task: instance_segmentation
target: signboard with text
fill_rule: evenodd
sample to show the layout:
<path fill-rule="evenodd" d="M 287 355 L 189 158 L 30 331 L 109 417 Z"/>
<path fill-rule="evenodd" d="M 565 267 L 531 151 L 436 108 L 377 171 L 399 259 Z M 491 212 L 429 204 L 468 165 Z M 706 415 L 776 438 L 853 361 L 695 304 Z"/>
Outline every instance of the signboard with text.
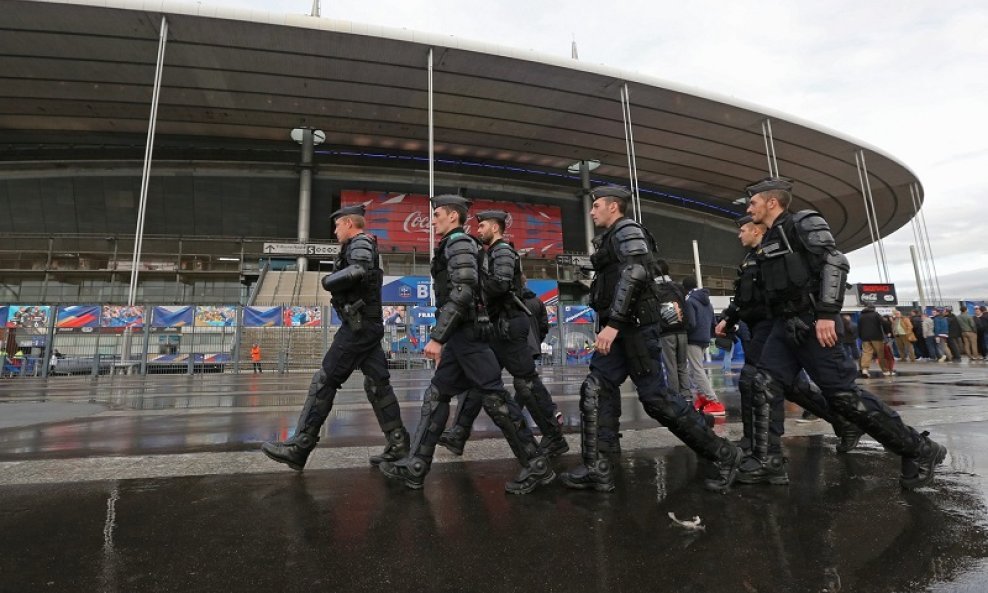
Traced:
<path fill-rule="evenodd" d="M 887 307 L 897 305 L 897 298 L 894 284 L 887 284 L 857 283 L 858 301 L 861 306 L 880 306 Z"/>
<path fill-rule="evenodd" d="M 406 251 L 414 248 L 420 251 L 429 251 L 429 228 L 431 213 L 427 195 L 345 190 L 341 192 L 342 206 L 365 205 L 367 230 L 378 238 L 383 252 L 387 252 L 392 246 Z M 485 210 L 499 209 L 508 212 L 506 237 L 522 255 L 541 258 L 554 257 L 562 252 L 562 227 L 559 207 L 513 202 L 501 202 L 481 199 L 473 200 L 470 217 L 464 227 L 469 234 L 476 230 L 476 220 L 471 214 Z"/>

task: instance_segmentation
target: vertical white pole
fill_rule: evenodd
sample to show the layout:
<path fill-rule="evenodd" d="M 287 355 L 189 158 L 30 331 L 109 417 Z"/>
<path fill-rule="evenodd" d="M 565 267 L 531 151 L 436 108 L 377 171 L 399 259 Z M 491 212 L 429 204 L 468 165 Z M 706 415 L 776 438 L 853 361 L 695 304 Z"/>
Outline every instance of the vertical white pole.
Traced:
<path fill-rule="evenodd" d="M 698 247 L 698 241 L 693 239 L 692 243 L 694 262 L 695 273 L 697 285 L 698 288 L 702 288 L 703 286 L 700 261 Z"/>
<path fill-rule="evenodd" d="M 429 254 L 431 262 L 435 255 L 435 238 L 434 223 L 432 215 L 432 201 L 434 197 L 434 107 L 433 80 L 433 49 L 430 48 L 428 56 L 428 166 L 429 200 L 427 216 L 429 217 Z M 430 305 L 435 307 L 434 282 L 430 274 Z"/>

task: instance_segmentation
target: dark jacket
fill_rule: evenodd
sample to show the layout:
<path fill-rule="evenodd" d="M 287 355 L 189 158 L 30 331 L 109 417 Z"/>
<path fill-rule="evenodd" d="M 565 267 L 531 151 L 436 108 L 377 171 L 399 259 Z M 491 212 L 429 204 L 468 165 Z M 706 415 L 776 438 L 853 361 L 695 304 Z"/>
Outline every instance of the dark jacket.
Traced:
<path fill-rule="evenodd" d="M 715 314 L 709 298 L 709 291 L 705 288 L 692 289 L 687 296 L 686 303 L 686 316 L 689 328 L 687 336 L 688 343 L 694 345 L 709 346 L 715 326 Z"/>
<path fill-rule="evenodd" d="M 962 339 L 962 332 L 960 324 L 956 316 L 951 312 L 947 314 L 948 332 L 948 337 L 952 339 Z"/>
<path fill-rule="evenodd" d="M 871 307 L 866 307 L 861 313 L 858 322 L 858 335 L 862 341 L 877 341 L 884 340 L 886 334 L 881 316 Z"/>
<path fill-rule="evenodd" d="M 842 317 L 841 319 L 843 326 L 842 343 L 849 344 L 855 344 L 858 338 L 858 325 L 852 320 L 845 321 Z"/>

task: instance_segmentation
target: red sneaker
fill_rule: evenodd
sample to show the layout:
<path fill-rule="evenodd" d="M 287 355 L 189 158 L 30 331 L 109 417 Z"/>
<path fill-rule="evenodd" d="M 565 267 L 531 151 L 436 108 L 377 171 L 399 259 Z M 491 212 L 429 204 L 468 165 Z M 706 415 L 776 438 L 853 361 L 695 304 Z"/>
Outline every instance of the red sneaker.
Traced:
<path fill-rule="evenodd" d="M 699 411 L 703 410 L 705 405 L 709 402 L 705 395 L 698 393 L 696 397 L 693 402 L 694 408 Z"/>
<path fill-rule="evenodd" d="M 714 416 L 726 416 L 726 410 L 724 406 L 721 402 L 704 398 L 704 405 L 700 410 L 704 413 Z"/>

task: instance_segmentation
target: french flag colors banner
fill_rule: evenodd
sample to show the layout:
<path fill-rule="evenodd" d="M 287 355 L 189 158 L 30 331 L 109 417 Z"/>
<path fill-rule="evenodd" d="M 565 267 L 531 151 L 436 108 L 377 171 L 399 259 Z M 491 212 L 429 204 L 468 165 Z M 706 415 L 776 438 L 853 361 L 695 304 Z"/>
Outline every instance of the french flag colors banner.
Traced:
<path fill-rule="evenodd" d="M 243 323 L 244 327 L 278 327 L 282 326 L 283 315 L 281 306 L 250 306 L 244 308 Z"/>
<path fill-rule="evenodd" d="M 174 328 L 192 325 L 194 317 L 194 306 L 155 306 L 153 310 L 153 319 L 152 326 L 159 328 Z"/>
<path fill-rule="evenodd" d="M 589 306 L 573 305 L 564 306 L 562 322 L 566 323 L 581 324 L 590 324 L 595 323 L 596 315 L 593 309 Z"/>
<path fill-rule="evenodd" d="M 71 328 L 98 327 L 100 322 L 101 313 L 99 305 L 72 305 L 58 308 L 56 323 L 56 328 Z"/>
<path fill-rule="evenodd" d="M 392 246 L 404 250 L 416 249 L 426 252 L 429 248 L 429 225 L 431 214 L 428 199 L 425 195 L 345 190 L 341 192 L 342 206 L 365 205 L 367 230 L 378 238 L 382 252 L 388 252 Z M 519 252 L 530 257 L 547 258 L 562 253 L 562 234 L 561 215 L 558 207 L 514 202 L 501 202 L 481 199 L 474 200 L 465 229 L 468 233 L 475 231 L 476 221 L 472 214 L 485 210 L 503 210 L 508 213 L 506 239 L 512 242 Z"/>
<path fill-rule="evenodd" d="M 383 280 L 382 293 L 382 302 L 389 303 L 428 304 L 430 293 L 430 280 L 428 276 L 385 276 Z"/>
<path fill-rule="evenodd" d="M 558 282 L 555 280 L 527 280 L 526 287 L 536 294 L 541 301 L 546 305 L 558 305 L 559 301 L 559 293 Z"/>

